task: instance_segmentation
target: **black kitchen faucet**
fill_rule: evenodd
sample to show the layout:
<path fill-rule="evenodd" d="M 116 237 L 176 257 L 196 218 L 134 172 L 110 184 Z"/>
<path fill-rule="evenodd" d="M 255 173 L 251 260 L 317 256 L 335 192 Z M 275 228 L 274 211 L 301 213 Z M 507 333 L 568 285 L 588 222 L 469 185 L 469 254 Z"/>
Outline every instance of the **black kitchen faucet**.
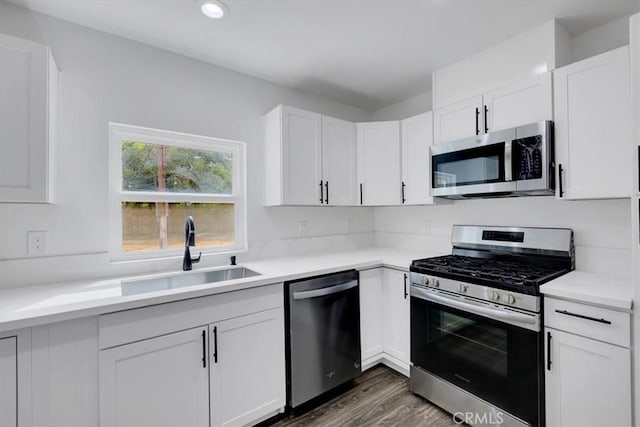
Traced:
<path fill-rule="evenodd" d="M 201 257 L 201 251 L 196 259 L 191 257 L 189 246 L 195 246 L 195 226 L 193 217 L 189 215 L 185 220 L 185 250 L 183 260 L 183 270 L 188 271 L 192 270 L 192 264 L 200 261 Z"/>

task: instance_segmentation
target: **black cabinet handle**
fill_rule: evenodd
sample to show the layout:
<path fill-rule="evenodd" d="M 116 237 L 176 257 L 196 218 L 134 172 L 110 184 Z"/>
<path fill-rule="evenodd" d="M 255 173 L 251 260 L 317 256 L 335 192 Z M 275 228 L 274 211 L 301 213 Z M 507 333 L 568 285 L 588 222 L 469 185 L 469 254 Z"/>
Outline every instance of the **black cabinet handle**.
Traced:
<path fill-rule="evenodd" d="M 408 278 L 406 273 L 404 273 L 404 299 L 407 299 L 408 294 L 407 289 L 407 278 Z"/>
<path fill-rule="evenodd" d="M 612 323 L 611 321 L 601 318 L 600 319 L 588 316 L 570 312 L 565 310 L 557 310 L 556 308 L 555 312 L 561 314 L 574 317 L 606 324 L 611 325 Z"/>
<path fill-rule="evenodd" d="M 363 185 L 364 184 L 360 183 L 360 203 L 362 206 L 363 202 Z"/>
<path fill-rule="evenodd" d="M 218 361 L 218 357 L 217 338 L 217 326 L 213 328 L 214 340 L 214 351 L 213 355 L 214 359 L 214 363 L 217 363 Z"/>
<path fill-rule="evenodd" d="M 319 184 L 320 188 L 320 203 L 322 204 L 324 202 L 323 187 L 323 181 L 321 180 Z"/>
<path fill-rule="evenodd" d="M 207 367 L 206 360 L 207 362 L 206 342 L 206 332 L 204 329 L 202 332 L 202 358 L 203 368 L 205 368 Z"/>
<path fill-rule="evenodd" d="M 562 164 L 558 164 L 558 172 L 559 192 L 559 197 L 562 198 L 563 196 L 563 169 Z"/>
<path fill-rule="evenodd" d="M 402 181 L 401 186 L 402 199 L 402 203 L 403 205 L 406 201 L 405 194 L 405 189 L 406 185 L 404 181 Z"/>
<path fill-rule="evenodd" d="M 488 128 L 488 109 L 486 105 L 484 107 L 484 123 L 485 133 L 488 133 L 489 129 Z"/>
<path fill-rule="evenodd" d="M 550 371 L 551 369 L 552 362 L 551 359 L 551 343 L 552 337 L 550 332 L 547 332 L 547 370 Z"/>
<path fill-rule="evenodd" d="M 479 130 L 479 115 L 480 113 L 479 108 L 476 107 L 475 110 L 475 121 L 476 135 L 479 135 L 480 131 Z"/>
<path fill-rule="evenodd" d="M 325 181 L 325 203 L 328 204 L 329 202 L 329 186 L 328 181 Z"/>

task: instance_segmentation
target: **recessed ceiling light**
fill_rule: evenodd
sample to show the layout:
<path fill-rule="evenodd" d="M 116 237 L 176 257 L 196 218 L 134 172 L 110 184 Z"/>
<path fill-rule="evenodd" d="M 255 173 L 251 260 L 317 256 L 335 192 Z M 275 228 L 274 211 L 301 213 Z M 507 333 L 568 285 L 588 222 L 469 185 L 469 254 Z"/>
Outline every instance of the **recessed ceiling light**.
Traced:
<path fill-rule="evenodd" d="M 204 1 L 200 2 L 201 12 L 206 16 L 213 19 L 221 19 L 224 15 L 228 13 L 228 8 L 222 2 L 214 0 Z"/>

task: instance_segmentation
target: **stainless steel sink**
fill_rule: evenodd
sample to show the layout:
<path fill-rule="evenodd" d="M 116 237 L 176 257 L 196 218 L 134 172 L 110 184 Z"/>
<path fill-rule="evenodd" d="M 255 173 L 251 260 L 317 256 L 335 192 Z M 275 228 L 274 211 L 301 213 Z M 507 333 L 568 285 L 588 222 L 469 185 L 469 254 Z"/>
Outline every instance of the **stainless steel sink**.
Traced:
<path fill-rule="evenodd" d="M 251 277 L 260 275 L 261 274 L 244 267 L 233 267 L 224 269 L 201 272 L 193 272 L 155 278 L 123 281 L 121 285 L 123 296 L 152 292 L 162 290 L 186 287 Z"/>

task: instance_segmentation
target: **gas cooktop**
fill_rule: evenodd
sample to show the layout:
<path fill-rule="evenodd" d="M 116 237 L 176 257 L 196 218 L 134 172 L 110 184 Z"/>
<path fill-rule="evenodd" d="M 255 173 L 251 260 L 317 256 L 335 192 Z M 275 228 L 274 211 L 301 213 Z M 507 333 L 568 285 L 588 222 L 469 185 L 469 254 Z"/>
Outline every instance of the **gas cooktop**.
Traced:
<path fill-rule="evenodd" d="M 514 259 L 507 260 L 458 255 L 449 255 L 438 257 L 412 261 L 411 271 L 419 273 L 448 278 L 473 283 L 512 290 L 517 290 L 522 293 L 537 294 L 539 286 L 570 271 L 570 267 L 547 266 Z"/>
<path fill-rule="evenodd" d="M 573 270 L 575 262 L 574 254 L 573 231 L 568 229 L 455 225 L 452 232 L 452 255 L 415 260 L 411 263 L 410 271 L 414 273 L 453 280 L 537 296 L 539 292 L 539 286 Z"/>

